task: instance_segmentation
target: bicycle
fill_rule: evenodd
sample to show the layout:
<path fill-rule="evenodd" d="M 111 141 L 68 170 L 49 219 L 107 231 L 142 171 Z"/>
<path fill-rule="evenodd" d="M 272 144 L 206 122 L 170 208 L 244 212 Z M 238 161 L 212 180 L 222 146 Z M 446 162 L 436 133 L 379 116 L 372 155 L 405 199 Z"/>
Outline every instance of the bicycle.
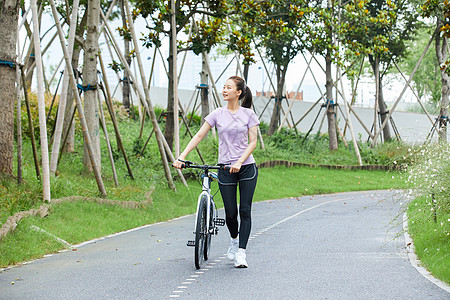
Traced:
<path fill-rule="evenodd" d="M 201 178 L 202 190 L 198 198 L 195 225 L 195 241 L 187 241 L 187 246 L 194 246 L 194 260 L 196 268 L 200 269 L 203 262 L 208 260 L 211 243 L 211 236 L 219 234 L 217 226 L 225 226 L 225 219 L 219 218 L 217 209 L 213 197 L 211 194 L 211 182 L 218 179 L 217 173 L 209 171 L 212 170 L 227 169 L 224 164 L 210 165 L 198 165 L 190 161 L 179 160 L 184 163 L 183 168 L 193 168 L 203 170 L 200 174 Z"/>

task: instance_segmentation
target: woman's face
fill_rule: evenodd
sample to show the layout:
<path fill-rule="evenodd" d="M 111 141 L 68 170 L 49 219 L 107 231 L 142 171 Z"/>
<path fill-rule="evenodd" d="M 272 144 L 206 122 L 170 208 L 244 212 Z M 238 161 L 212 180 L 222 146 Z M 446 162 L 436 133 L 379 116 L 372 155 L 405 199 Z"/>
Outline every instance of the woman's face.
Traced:
<path fill-rule="evenodd" d="M 222 92 L 224 100 L 224 101 L 228 101 L 239 100 L 239 97 L 242 91 L 238 90 L 237 89 L 236 83 L 231 79 L 228 79 L 225 84 Z"/>

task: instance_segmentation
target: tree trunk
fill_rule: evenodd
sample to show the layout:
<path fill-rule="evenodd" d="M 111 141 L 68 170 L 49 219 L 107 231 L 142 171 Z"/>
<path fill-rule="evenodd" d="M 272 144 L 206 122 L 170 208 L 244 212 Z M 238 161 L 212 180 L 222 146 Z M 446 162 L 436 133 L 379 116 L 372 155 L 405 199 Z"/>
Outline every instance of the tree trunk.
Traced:
<path fill-rule="evenodd" d="M 16 71 L 15 67 L 4 64 L 0 64 L 0 102 L 1 100 L 0 118 L 0 173 L 12 175 L 13 166 L 14 138 L 14 106 L 17 95 L 15 86 L 16 78 Z M 0 0 L 0 34 L 2 41 L 0 44 L 0 59 L 12 62 L 16 62 L 16 45 L 17 37 L 18 15 L 20 1 L 16 0 Z"/>
<path fill-rule="evenodd" d="M 126 111 L 128 112 L 129 116 L 134 116 L 130 110 L 130 98 L 130 84 L 129 75 L 126 69 L 125 68 L 124 73 L 122 95 L 122 103 Z M 130 48 L 130 41 L 125 38 L 123 38 L 124 44 L 124 55 L 128 65 L 131 65 Z M 124 0 L 121 0 L 120 3 L 122 19 L 122 23 L 123 27 L 128 28 L 126 20 L 126 15 L 124 5 Z"/>
<path fill-rule="evenodd" d="M 383 92 L 382 87 L 382 78 L 380 75 L 379 79 L 378 100 L 378 105 L 380 114 L 381 124 L 385 121 L 389 112 L 388 111 L 387 106 L 384 100 Z M 389 123 L 387 123 L 385 127 L 383 129 L 383 138 L 385 142 L 391 140 L 392 138 Z"/>
<path fill-rule="evenodd" d="M 164 134 L 166 140 L 171 150 L 173 150 L 174 132 L 174 114 L 173 116 L 174 108 L 174 95 L 173 91 L 174 83 L 174 79 L 176 78 L 176 74 L 174 73 L 174 69 L 173 64 L 175 63 L 173 57 L 172 53 L 174 52 L 172 50 L 173 44 L 172 40 L 173 38 L 171 33 L 170 38 L 169 46 L 168 69 L 168 99 L 166 113 L 165 131 Z"/>
<path fill-rule="evenodd" d="M 329 147 L 330 151 L 334 151 L 334 150 L 338 149 L 338 142 L 336 128 L 336 115 L 335 104 L 333 101 L 333 96 L 332 92 L 333 84 L 332 80 L 331 57 L 329 49 L 326 55 L 326 88 L 327 110 L 328 129 L 329 141 Z"/>
<path fill-rule="evenodd" d="M 75 142 L 74 133 L 75 135 L 75 120 L 72 121 L 71 119 L 74 108 L 76 106 L 75 101 L 75 96 L 73 93 L 73 89 L 69 87 L 67 97 L 66 112 L 64 120 L 63 131 L 63 138 L 69 130 L 65 144 L 63 146 L 63 152 L 73 153 L 75 150 L 74 144 Z M 75 38 L 75 42 L 73 51 L 71 64 L 74 69 L 78 70 L 80 54 L 82 49 L 82 45 Z M 84 36 L 84 33 L 87 22 L 87 12 L 85 11 L 82 19 L 76 30 L 76 35 L 80 36 Z M 78 82 L 79 76 L 78 72 L 75 72 L 75 77 Z"/>
<path fill-rule="evenodd" d="M 202 116 L 201 121 L 202 126 L 204 122 L 204 118 L 208 115 L 210 111 L 208 93 L 209 95 L 208 78 L 208 74 L 206 58 L 203 54 L 202 66 L 202 70 L 200 74 L 201 76 L 201 105 L 202 109 L 201 116 Z"/>
<path fill-rule="evenodd" d="M 64 152 L 73 153 L 75 150 L 75 120 L 71 118 L 76 105 L 75 100 L 75 96 L 72 88 L 68 87 L 67 96 L 67 100 L 64 120 L 63 129 L 63 139 L 67 135 L 66 141 L 63 147 L 62 151 Z M 75 46 L 72 58 L 72 67 L 78 70 L 78 65 L 80 53 L 81 51 L 80 46 Z M 78 72 L 76 72 L 75 75 L 77 82 L 79 78 Z"/>
<path fill-rule="evenodd" d="M 247 83 L 248 78 L 249 70 L 250 65 L 248 64 L 244 64 L 244 69 L 243 73 L 244 79 Z"/>
<path fill-rule="evenodd" d="M 280 119 L 280 114 L 283 95 L 283 88 L 285 81 L 285 76 L 287 68 L 283 68 L 283 71 L 281 66 L 277 66 L 277 72 L 276 70 L 277 80 L 277 89 L 275 102 L 269 127 L 268 132 L 269 136 L 273 134 L 277 130 L 279 121 Z"/>
<path fill-rule="evenodd" d="M 83 84 L 85 89 L 89 86 L 95 88 L 97 87 L 97 60 L 99 48 L 98 41 L 98 27 L 100 23 L 99 17 L 100 11 L 100 0 L 89 0 L 87 8 L 87 32 L 84 50 Z M 88 89 L 84 91 L 84 107 L 88 129 L 92 141 L 93 157 L 97 166 L 101 171 L 100 148 L 99 121 L 99 112 L 97 96 L 97 91 L 94 89 Z M 88 150 L 85 144 L 84 155 L 84 168 L 88 173 L 93 171 Z"/>
<path fill-rule="evenodd" d="M 276 72 L 277 80 L 277 87 L 276 98 L 273 112 L 272 113 L 271 121 L 269 125 L 268 134 L 268 135 L 272 135 L 277 129 L 279 124 L 280 118 L 280 114 L 282 106 L 283 93 L 285 93 L 284 89 L 287 70 L 287 69 L 289 62 L 289 60 L 285 65 L 281 65 L 276 67 L 277 68 Z"/>
<path fill-rule="evenodd" d="M 378 107 L 381 124 L 385 121 L 388 115 L 388 111 L 386 103 L 385 103 L 383 94 L 382 89 L 382 77 L 379 68 L 379 64 L 375 58 L 371 55 L 369 55 L 369 61 L 372 67 L 374 74 L 379 74 L 378 77 L 378 99 L 376 99 Z M 389 123 L 386 123 L 386 125 L 383 129 L 383 139 L 384 141 L 388 141 L 392 138 Z M 377 80 L 374 81 L 377 82 Z"/>
<path fill-rule="evenodd" d="M 449 76 L 446 71 L 446 68 L 441 68 L 441 80 L 442 84 L 441 99 L 440 111 L 438 128 L 439 142 L 446 142 L 447 140 L 448 109 L 449 103 L 450 83 Z M 436 49 L 436 55 L 439 65 L 442 66 L 446 64 L 448 53 L 448 40 L 446 36 L 440 36 L 439 28 L 442 28 L 443 22 L 438 19 L 437 22 L 437 26 L 436 41 L 435 45 Z"/>

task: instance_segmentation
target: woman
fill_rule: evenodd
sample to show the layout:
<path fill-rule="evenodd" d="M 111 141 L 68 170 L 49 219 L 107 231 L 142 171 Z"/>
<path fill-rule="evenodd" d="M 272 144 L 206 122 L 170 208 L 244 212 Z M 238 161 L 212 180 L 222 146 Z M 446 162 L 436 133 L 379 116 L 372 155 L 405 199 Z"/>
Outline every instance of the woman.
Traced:
<path fill-rule="evenodd" d="M 219 163 L 231 165 L 229 171 L 219 170 L 219 187 L 224 204 L 227 226 L 231 236 L 231 243 L 227 253 L 228 259 L 233 260 L 236 268 L 247 268 L 246 255 L 246 248 L 251 229 L 251 204 L 257 180 L 258 172 L 252 153 L 257 144 L 257 128 L 259 121 L 256 115 L 251 108 L 252 102 L 252 95 L 244 80 L 237 76 L 232 76 L 225 83 L 222 94 L 227 105 L 215 110 L 206 117 L 203 125 L 174 163 L 173 167 L 182 168 L 183 163 L 178 160 L 185 160 L 186 156 L 191 152 L 208 133 L 211 128 L 216 126 L 219 136 Z M 238 184 L 240 193 L 240 204 L 239 209 L 240 227 L 238 223 L 237 192 Z"/>

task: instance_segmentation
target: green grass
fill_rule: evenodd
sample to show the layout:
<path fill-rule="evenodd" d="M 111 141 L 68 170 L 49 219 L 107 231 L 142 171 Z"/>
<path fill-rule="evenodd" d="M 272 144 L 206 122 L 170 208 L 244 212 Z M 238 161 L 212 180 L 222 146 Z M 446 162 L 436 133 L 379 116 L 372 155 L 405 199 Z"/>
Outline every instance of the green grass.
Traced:
<path fill-rule="evenodd" d="M 32 230 L 31 225 L 36 226 L 72 244 L 80 243 L 84 241 L 140 226 L 170 219 L 195 212 L 197 196 L 201 188 L 196 181 L 190 181 L 188 189 L 177 181 L 177 192 L 172 191 L 165 187 L 157 188 L 152 195 L 153 204 L 145 208 L 133 210 L 109 205 L 103 205 L 87 202 L 64 203 L 51 206 L 51 213 L 47 218 L 34 217 L 23 220 L 13 234 L 8 235 L 0 244 L 0 266 L 7 266 L 40 257 L 45 254 L 55 252 L 66 246 L 43 234 Z M 395 188 L 402 188 L 404 183 L 399 173 L 372 171 L 329 170 L 325 169 L 297 167 L 292 168 L 277 167 L 268 169 L 260 169 L 257 189 L 254 197 L 255 201 L 288 197 L 295 197 L 303 195 L 350 191 Z M 218 207 L 222 207 L 220 193 L 216 193 L 216 200 Z M 129 189 L 139 190 L 139 187 L 128 186 Z M 213 186 L 213 193 L 218 190 L 217 185 Z M 283 189 L 275 188 L 284 185 Z M 284 182 L 291 182 L 287 186 Z"/>
<path fill-rule="evenodd" d="M 400 188 L 405 187 L 404 179 L 402 174 L 397 172 L 369 171 L 363 170 L 354 171 L 350 170 L 332 170 L 321 168 L 306 168 L 296 167 L 292 168 L 278 167 L 260 170 L 257 187 L 255 194 L 256 201 L 289 197 L 295 197 L 305 195 L 324 194 L 351 191 L 357 191 L 383 189 Z"/>
<path fill-rule="evenodd" d="M 414 200 L 409 206 L 408 212 L 409 224 L 409 232 L 413 239 L 416 253 L 423 264 L 434 276 L 449 284 L 450 284 L 450 213 L 436 213 L 436 221 L 434 215 L 434 211 L 431 210 L 432 206 L 430 199 L 423 197 Z"/>

